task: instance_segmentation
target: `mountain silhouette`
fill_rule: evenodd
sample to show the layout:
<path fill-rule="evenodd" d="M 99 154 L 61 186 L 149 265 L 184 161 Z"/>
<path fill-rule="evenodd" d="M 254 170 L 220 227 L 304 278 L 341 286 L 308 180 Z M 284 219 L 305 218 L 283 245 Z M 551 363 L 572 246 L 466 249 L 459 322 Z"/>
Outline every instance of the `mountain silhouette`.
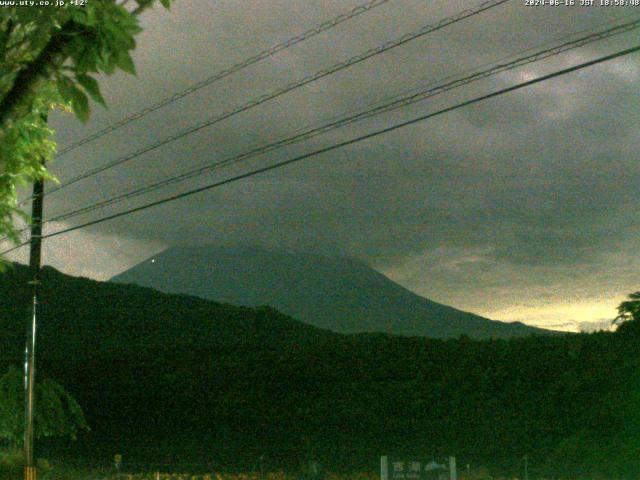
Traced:
<path fill-rule="evenodd" d="M 330 257 L 305 253 L 293 253 L 249 247 L 211 247 L 171 247 L 157 255 L 112 278 L 113 282 L 135 284 L 168 293 L 188 294 L 220 302 L 251 307 L 269 305 L 284 313 L 311 325 L 341 333 L 378 332 L 409 336 L 426 336 L 434 338 L 449 338 L 464 335 L 477 339 L 509 337 L 551 333 L 551 331 L 527 326 L 519 322 L 511 323 L 495 321 L 426 299 L 406 289 L 360 261 L 342 257 Z"/>

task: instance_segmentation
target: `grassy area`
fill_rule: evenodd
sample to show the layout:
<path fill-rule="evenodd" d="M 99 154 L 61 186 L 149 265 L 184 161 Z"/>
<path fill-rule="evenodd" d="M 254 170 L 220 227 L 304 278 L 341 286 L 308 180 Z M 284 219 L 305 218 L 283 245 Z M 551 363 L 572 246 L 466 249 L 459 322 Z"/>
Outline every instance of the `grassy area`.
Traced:
<path fill-rule="evenodd" d="M 71 467 L 63 465 L 51 465 L 48 461 L 40 459 L 38 463 L 38 469 L 37 476 L 38 480 L 301 480 L 301 475 L 296 473 L 277 472 L 259 473 L 209 473 L 199 474 L 172 472 L 150 472 L 133 474 L 127 473 L 116 474 L 112 468 L 87 468 Z M 0 480 L 20 480 L 24 479 L 22 453 L 18 451 L 0 451 Z M 350 474 L 338 474 L 328 473 L 323 480 L 379 480 L 379 476 L 375 474 L 362 473 Z"/>

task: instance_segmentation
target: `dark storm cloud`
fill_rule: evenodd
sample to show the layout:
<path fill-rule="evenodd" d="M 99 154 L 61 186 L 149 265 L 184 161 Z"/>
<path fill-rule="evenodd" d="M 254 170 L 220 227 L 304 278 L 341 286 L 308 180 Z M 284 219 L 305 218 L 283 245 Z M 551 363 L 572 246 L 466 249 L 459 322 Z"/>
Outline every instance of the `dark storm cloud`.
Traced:
<path fill-rule="evenodd" d="M 270 173 L 96 227 L 91 232 L 170 244 L 247 243 L 354 255 L 389 270 L 418 257 L 431 258 L 431 265 L 406 277 L 412 286 L 437 279 L 439 293 L 453 283 L 496 285 L 515 281 L 512 266 L 551 267 L 555 278 L 566 280 L 566 272 L 599 264 L 605 256 L 637 245 L 638 209 L 640 99 L 637 94 L 640 60 L 628 57 L 500 97 Z M 522 50 L 636 12 L 602 8 L 528 8 L 514 1 L 315 83 L 192 135 L 50 198 L 47 210 L 57 213 L 262 144 L 408 90 L 444 79 Z M 65 144 L 311 26 L 363 2 L 214 2 L 195 0 L 177 3 L 172 13 L 151 12 L 136 55 L 139 79 L 120 77 L 105 80 L 105 95 L 112 108 L 97 112 L 86 130 L 69 119 L 55 119 L 61 145 Z M 62 179 L 143 146 L 378 44 L 468 7 L 472 2 L 393 0 L 387 5 L 165 108 L 60 160 L 57 169 Z M 638 33 L 631 33 L 508 73 L 282 151 L 188 183 L 192 187 L 293 156 L 632 45 Z M 516 288 L 550 280 L 537 273 L 519 279 Z M 149 201 L 187 188 L 183 185 L 144 197 Z M 471 296 L 485 295 L 478 287 Z"/>

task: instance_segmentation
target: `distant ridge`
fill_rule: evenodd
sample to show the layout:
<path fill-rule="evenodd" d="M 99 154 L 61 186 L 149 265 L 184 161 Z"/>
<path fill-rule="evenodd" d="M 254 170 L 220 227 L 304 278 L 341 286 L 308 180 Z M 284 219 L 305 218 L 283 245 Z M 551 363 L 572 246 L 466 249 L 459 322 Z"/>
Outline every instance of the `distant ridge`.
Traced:
<path fill-rule="evenodd" d="M 187 294 L 226 303 L 251 307 L 269 305 L 284 313 L 314 326 L 342 333 L 379 332 L 410 336 L 425 336 L 435 338 L 449 338 L 464 335 L 477 339 L 514 337 L 535 334 L 551 334 L 556 332 L 528 326 L 518 322 L 510 323 L 495 321 L 437 303 L 413 293 L 361 262 L 341 257 L 328 257 L 312 254 L 275 251 L 249 247 L 172 247 L 113 278 L 111 282 L 136 284 L 168 293 Z"/>

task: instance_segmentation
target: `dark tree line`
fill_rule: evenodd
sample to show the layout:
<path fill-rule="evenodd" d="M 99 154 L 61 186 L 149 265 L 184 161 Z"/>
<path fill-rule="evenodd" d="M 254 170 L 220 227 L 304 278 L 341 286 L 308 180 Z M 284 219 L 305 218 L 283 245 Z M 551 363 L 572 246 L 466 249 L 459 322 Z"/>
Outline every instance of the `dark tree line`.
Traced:
<path fill-rule="evenodd" d="M 39 371 L 57 380 L 73 394 L 85 411 L 91 432 L 83 433 L 76 444 L 49 444 L 50 452 L 105 461 L 116 451 L 141 462 L 199 461 L 232 468 L 247 468 L 263 455 L 268 468 L 294 468 L 307 456 L 310 446 L 323 464 L 332 469 L 377 469 L 379 454 L 401 454 L 437 457 L 455 454 L 461 465 L 484 466 L 494 475 L 522 475 L 522 458 L 528 455 L 531 477 L 633 477 L 640 474 L 640 364 L 636 350 L 640 333 L 637 303 L 628 304 L 620 314 L 630 313 L 617 332 L 478 341 L 463 337 L 453 340 L 396 337 L 379 334 L 340 335 L 307 326 L 266 307 L 254 309 L 218 304 L 186 296 L 166 295 L 139 287 L 95 282 L 69 277 L 46 268 L 39 345 Z M 24 284 L 25 271 L 17 267 L 0 276 L 0 368 L 19 363 L 28 291 Z"/>

